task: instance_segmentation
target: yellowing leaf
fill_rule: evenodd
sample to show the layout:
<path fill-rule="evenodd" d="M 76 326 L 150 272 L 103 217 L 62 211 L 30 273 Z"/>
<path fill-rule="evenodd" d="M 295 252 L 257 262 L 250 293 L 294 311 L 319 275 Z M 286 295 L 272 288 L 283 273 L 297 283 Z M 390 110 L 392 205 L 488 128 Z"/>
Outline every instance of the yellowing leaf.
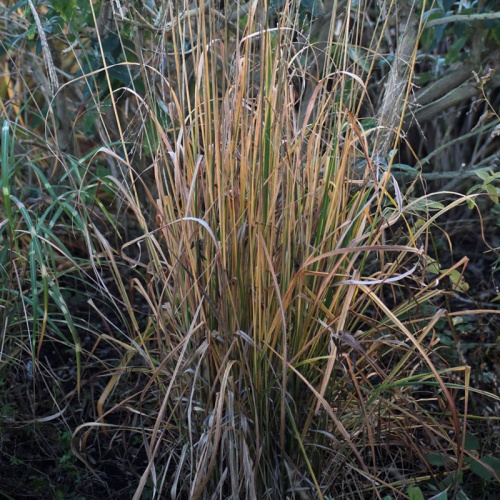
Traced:
<path fill-rule="evenodd" d="M 431 258 L 427 259 L 426 271 L 433 274 L 438 274 L 442 271 L 441 270 L 439 263 L 435 260 Z"/>
<path fill-rule="evenodd" d="M 469 289 L 469 285 L 465 280 L 462 275 L 460 271 L 456 270 L 453 270 L 449 275 L 452 286 L 454 290 L 462 293 L 466 293 Z"/>

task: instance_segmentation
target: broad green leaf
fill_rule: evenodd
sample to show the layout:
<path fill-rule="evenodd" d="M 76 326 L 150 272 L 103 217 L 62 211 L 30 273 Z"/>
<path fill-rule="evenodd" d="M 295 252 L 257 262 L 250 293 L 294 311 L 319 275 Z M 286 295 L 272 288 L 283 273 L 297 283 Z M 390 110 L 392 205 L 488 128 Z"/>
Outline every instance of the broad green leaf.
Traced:
<path fill-rule="evenodd" d="M 484 187 L 486 188 L 486 192 L 491 196 L 496 197 L 496 196 L 500 196 L 500 188 L 498 188 L 491 184 L 488 184 Z"/>
<path fill-rule="evenodd" d="M 469 432 L 466 433 L 465 442 L 465 448 L 467 451 L 471 451 L 478 450 L 479 448 L 479 442 L 477 438 Z"/>
<path fill-rule="evenodd" d="M 461 51 L 468 40 L 468 36 L 462 36 L 455 41 L 448 51 L 445 58 L 447 65 L 457 61 L 460 57 Z"/>
<path fill-rule="evenodd" d="M 424 500 L 424 497 L 422 492 L 420 488 L 418 487 L 412 486 L 407 489 L 407 493 L 409 497 L 410 500 Z"/>
<path fill-rule="evenodd" d="M 432 454 L 429 454 L 425 457 L 427 461 L 430 465 L 438 466 L 442 466 L 445 465 L 446 461 L 442 455 L 440 454 L 434 453 L 430 453 Z"/>
<path fill-rule="evenodd" d="M 367 57 L 367 52 L 359 47 L 349 46 L 348 51 L 349 56 L 353 62 L 358 64 L 367 74 L 370 70 L 370 63 Z"/>
<path fill-rule="evenodd" d="M 479 170 L 475 172 L 475 175 L 485 182 L 487 182 L 491 181 L 492 176 L 492 172 L 488 170 Z"/>
<path fill-rule="evenodd" d="M 68 22 L 76 11 L 76 0 L 52 0 L 52 5 L 56 11 L 60 14 L 64 21 Z"/>
<path fill-rule="evenodd" d="M 486 456 L 481 459 L 481 462 L 475 461 L 470 465 L 470 469 L 478 476 L 483 479 L 487 481 L 494 479 L 493 474 L 482 464 L 485 464 L 493 469 L 497 475 L 500 475 L 500 459 L 492 456 Z"/>

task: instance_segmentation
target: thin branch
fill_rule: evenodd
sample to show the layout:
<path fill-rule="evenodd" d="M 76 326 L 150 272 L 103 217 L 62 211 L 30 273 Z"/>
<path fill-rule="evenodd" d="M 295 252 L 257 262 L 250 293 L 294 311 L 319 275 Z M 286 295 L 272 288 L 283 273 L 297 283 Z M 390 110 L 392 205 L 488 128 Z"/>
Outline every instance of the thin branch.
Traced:
<path fill-rule="evenodd" d="M 434 172 L 423 172 L 413 173 L 404 171 L 398 172 L 392 172 L 399 178 L 405 179 L 408 178 L 413 178 L 417 175 L 428 181 L 433 180 L 441 180 L 448 179 L 461 180 L 473 177 L 479 172 L 495 171 L 494 165 L 489 165 L 489 166 L 473 169 L 475 170 L 466 170 L 465 168 L 461 168 L 458 170 L 443 172 L 444 171 Z"/>
<path fill-rule="evenodd" d="M 442 145 L 437 148 L 419 162 L 421 166 L 422 165 L 428 164 L 433 157 L 439 154 L 443 151 L 451 147 L 472 137 L 488 132 L 496 126 L 496 122 L 492 122 L 494 123 L 489 123 L 467 133 L 462 135 L 461 136 Z"/>
<path fill-rule="evenodd" d="M 435 101 L 428 104 L 414 111 L 414 116 L 419 123 L 426 121 L 435 117 L 440 112 L 449 109 L 454 106 L 462 103 L 466 103 L 472 98 L 480 92 L 476 82 L 468 81 L 454 89 Z M 488 89 L 495 89 L 500 87 L 500 75 L 495 75 L 488 84 Z"/>
<path fill-rule="evenodd" d="M 443 17 L 438 19 L 433 19 L 426 23 L 425 28 L 430 28 L 439 25 L 451 23 L 456 22 L 477 22 L 487 20 L 496 19 L 500 19 L 500 12 L 490 12 L 492 13 L 487 13 L 464 15 L 452 15 L 447 17 Z"/>

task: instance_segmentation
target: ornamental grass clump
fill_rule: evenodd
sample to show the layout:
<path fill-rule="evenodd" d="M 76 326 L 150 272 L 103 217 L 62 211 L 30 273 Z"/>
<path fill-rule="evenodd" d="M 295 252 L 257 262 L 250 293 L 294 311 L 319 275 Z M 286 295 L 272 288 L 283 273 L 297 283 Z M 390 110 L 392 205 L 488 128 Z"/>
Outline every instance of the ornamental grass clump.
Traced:
<path fill-rule="evenodd" d="M 133 309 L 122 273 L 114 273 L 133 327 L 127 339 L 117 335 L 116 344 L 126 346 L 118 373 L 110 379 L 98 402 L 98 424 L 109 432 L 138 434 L 148 459 L 134 498 L 149 484 L 162 496 L 280 498 L 292 495 L 350 497 L 396 493 L 414 482 L 427 480 L 434 472 L 426 457 L 433 453 L 447 457 L 444 466 L 450 472 L 460 469 L 464 456 L 463 440 L 467 410 L 467 367 L 450 368 L 440 359 L 434 328 L 446 313 L 431 306 L 441 291 L 425 278 L 427 235 L 430 225 L 423 207 L 427 198 L 408 200 L 387 164 L 373 158 L 374 146 L 390 139 L 377 124 L 366 87 L 373 58 L 354 63 L 346 55 L 350 47 L 350 23 L 345 19 L 332 20 L 329 41 L 317 48 L 300 33 L 298 11 L 290 2 L 272 24 L 254 5 L 239 14 L 245 28 L 221 20 L 202 5 L 189 12 L 167 12 L 163 33 L 154 42 L 165 43 L 163 67 L 155 56 L 141 65 L 141 77 L 148 82 L 146 97 L 137 99 L 144 121 L 138 149 L 145 143 L 151 155 L 148 177 L 111 178 L 127 211 L 137 219 L 142 232 L 119 249 L 123 259 L 143 273 L 129 282 L 137 297 L 150 307 L 146 324 Z M 146 373 L 147 382 L 138 393 L 120 402 L 110 396 L 123 391 L 123 371 Z M 133 413 L 134 428 L 106 424 L 116 410 Z M 123 135 L 122 170 L 132 169 L 130 138 Z M 100 238 L 110 267 L 117 267 L 117 257 Z M 320 60 L 319 77 L 308 72 Z M 195 40 L 188 51 L 184 40 Z"/>

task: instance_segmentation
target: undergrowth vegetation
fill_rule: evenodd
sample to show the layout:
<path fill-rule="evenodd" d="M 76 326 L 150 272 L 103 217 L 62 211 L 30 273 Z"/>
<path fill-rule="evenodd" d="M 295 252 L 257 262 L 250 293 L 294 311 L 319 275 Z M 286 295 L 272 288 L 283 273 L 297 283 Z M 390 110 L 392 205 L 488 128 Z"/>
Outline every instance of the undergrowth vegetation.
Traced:
<path fill-rule="evenodd" d="M 433 173 L 424 171 L 436 151 L 423 151 L 406 131 L 419 109 L 414 102 L 414 73 L 425 63 L 418 40 L 434 51 L 425 23 L 439 18 L 429 2 L 293 2 L 231 4 L 165 2 L 27 2 L 0 7 L 2 22 L 0 256 L 0 385 L 1 470 L 5 497 L 22 492 L 48 497 L 217 498 L 490 498 L 499 480 L 497 371 L 477 379 L 469 351 L 498 368 L 498 290 L 474 303 L 467 277 L 467 248 L 454 257 L 453 217 L 462 213 L 473 219 L 475 235 L 494 253 L 495 242 L 481 221 L 499 210 L 493 143 L 498 146 L 498 118 L 488 88 L 495 76 L 477 67 L 475 88 L 487 110 L 468 137 L 476 140 L 478 169 L 459 183 L 432 190 Z M 465 349 L 461 334 L 473 331 L 482 336 Z M 453 6 L 437 1 L 444 13 Z"/>

